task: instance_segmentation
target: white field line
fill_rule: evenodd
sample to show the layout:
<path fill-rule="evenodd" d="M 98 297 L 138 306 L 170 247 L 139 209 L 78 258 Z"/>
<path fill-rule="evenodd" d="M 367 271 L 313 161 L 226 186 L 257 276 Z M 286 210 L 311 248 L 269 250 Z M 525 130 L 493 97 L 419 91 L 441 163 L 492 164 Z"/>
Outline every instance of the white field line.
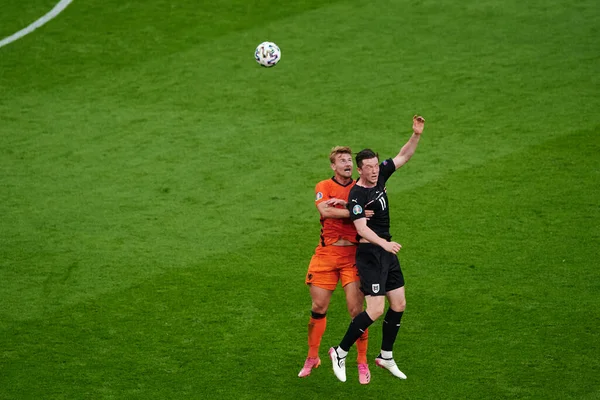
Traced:
<path fill-rule="evenodd" d="M 26 35 L 32 32 L 60 14 L 73 0 L 61 0 L 53 9 L 43 16 L 25 28 L 17 32 L 12 35 L 0 40 L 0 48 L 12 42 L 17 40 Z"/>

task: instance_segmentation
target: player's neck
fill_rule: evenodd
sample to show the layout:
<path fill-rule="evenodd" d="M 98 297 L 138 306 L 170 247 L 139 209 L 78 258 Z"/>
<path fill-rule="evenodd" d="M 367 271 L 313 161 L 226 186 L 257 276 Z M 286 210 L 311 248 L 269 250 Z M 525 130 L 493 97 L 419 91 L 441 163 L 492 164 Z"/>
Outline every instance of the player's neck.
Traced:
<path fill-rule="evenodd" d="M 366 181 L 361 178 L 359 178 L 356 184 L 363 187 L 368 188 L 372 188 L 376 186 L 376 182 L 375 184 L 372 184 Z"/>

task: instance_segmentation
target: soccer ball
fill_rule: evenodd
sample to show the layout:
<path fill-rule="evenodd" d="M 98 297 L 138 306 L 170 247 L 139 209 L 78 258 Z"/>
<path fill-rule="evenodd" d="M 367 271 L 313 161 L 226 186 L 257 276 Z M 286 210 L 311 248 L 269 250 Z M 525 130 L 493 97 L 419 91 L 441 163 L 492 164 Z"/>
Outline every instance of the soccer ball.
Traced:
<path fill-rule="evenodd" d="M 266 67 L 273 67 L 278 63 L 281 58 L 281 51 L 278 46 L 274 43 L 270 42 L 263 42 L 256 47 L 255 54 L 255 59 L 261 66 Z"/>

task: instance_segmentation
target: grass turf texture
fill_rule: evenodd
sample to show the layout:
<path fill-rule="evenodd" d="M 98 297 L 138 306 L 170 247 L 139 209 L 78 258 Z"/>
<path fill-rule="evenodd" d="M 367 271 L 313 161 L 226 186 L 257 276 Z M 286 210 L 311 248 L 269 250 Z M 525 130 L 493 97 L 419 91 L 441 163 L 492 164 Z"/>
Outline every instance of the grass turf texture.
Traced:
<path fill-rule="evenodd" d="M 0 398 L 341 398 L 399 396 L 411 398 L 599 398 L 599 276 L 600 200 L 598 68 L 600 12 L 593 1 L 474 2 L 390 1 L 357 2 L 213 2 L 209 8 L 190 1 L 130 3 L 111 1 L 94 4 L 75 1 L 62 15 L 34 33 L 0 50 Z M 388 184 L 394 237 L 404 246 L 400 256 L 407 280 L 408 308 L 394 353 L 409 380 L 399 382 L 371 363 L 372 383 L 364 388 L 357 383 L 353 351 L 349 359 L 347 384 L 337 382 L 326 359 L 326 348 L 340 340 L 349 322 L 340 290 L 334 294 L 322 347 L 323 366 L 307 379 L 296 378 L 305 356 L 310 299 L 302 280 L 320 228 L 313 202 L 314 183 L 330 175 L 326 156 L 331 146 L 373 147 L 384 157 L 394 155 L 410 134 L 410 117 L 418 111 L 427 117 L 426 131 L 416 155 Z M 12 1 L 0 13 L 1 33 L 11 35 L 16 18 L 36 19 L 53 5 L 39 0 L 24 8 Z M 276 68 L 265 70 L 252 61 L 253 47 L 267 39 L 281 46 L 284 58 Z M 372 327 L 369 359 L 374 358 L 380 343 L 380 321 Z"/>

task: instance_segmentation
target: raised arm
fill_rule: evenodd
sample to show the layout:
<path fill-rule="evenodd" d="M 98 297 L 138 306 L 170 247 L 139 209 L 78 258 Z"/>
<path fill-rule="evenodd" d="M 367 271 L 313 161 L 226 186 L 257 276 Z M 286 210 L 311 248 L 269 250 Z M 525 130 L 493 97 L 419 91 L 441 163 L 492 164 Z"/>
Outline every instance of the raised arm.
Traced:
<path fill-rule="evenodd" d="M 393 159 L 394 164 L 396 169 L 407 163 L 414 153 L 417 147 L 419 140 L 424 128 L 425 121 L 423 117 L 415 115 L 413 118 L 413 134 L 405 145 L 401 149 L 400 151 Z"/>

